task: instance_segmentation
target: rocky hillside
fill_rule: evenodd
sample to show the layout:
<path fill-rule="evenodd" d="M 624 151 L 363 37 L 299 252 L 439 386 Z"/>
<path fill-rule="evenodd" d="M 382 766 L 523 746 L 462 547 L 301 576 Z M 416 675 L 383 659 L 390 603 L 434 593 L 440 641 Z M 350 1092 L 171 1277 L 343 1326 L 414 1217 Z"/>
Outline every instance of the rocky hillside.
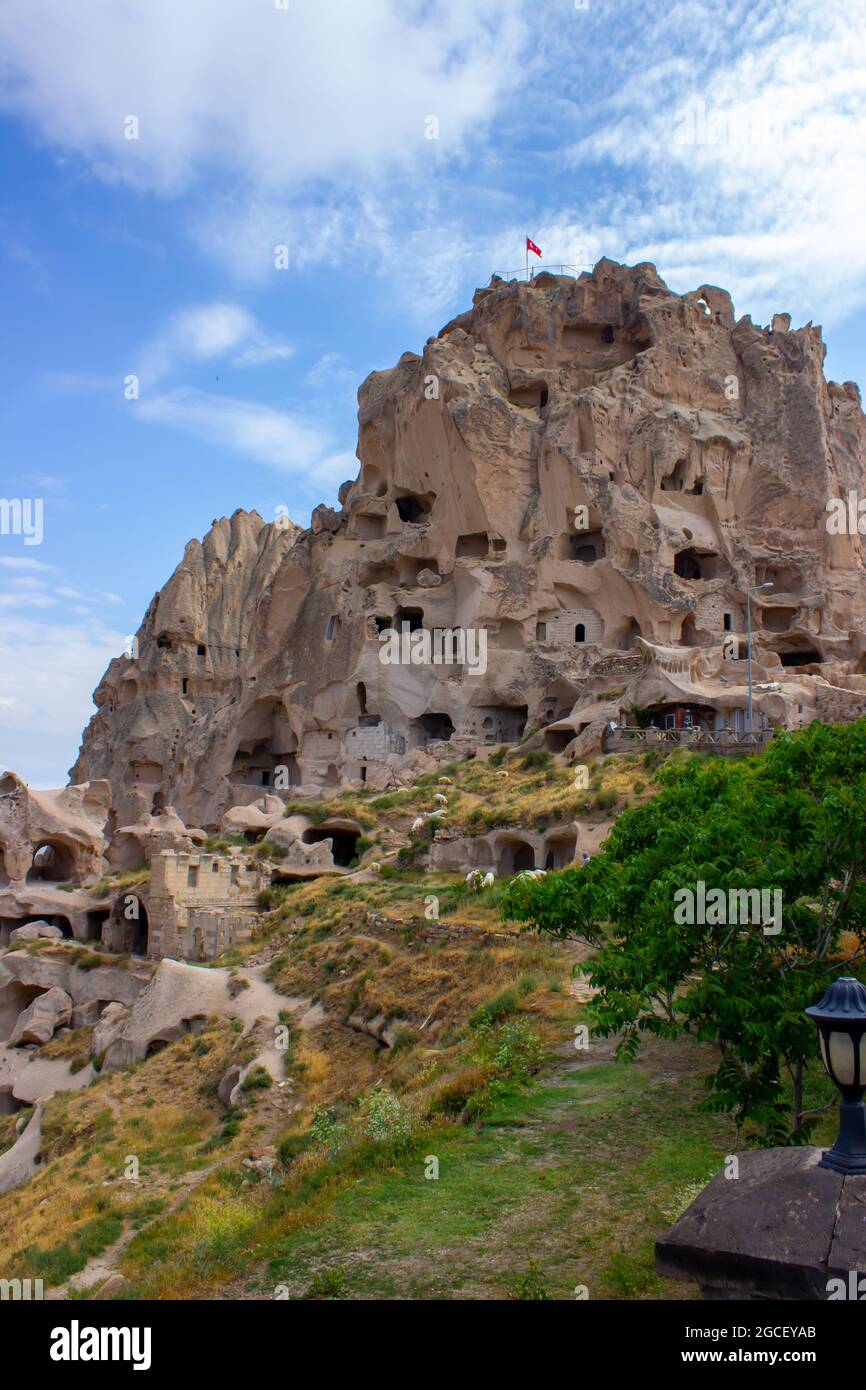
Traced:
<path fill-rule="evenodd" d="M 747 587 L 765 585 L 752 599 L 758 722 L 796 727 L 810 718 L 851 718 L 864 708 L 863 625 L 866 610 L 861 537 L 828 531 L 827 501 L 863 492 L 866 429 L 856 385 L 825 382 L 821 332 L 811 325 L 793 331 L 782 313 L 766 329 L 736 317 L 727 292 L 707 285 L 681 296 L 670 291 L 650 264 L 627 267 L 605 260 L 577 279 L 540 274 L 531 284 L 495 281 L 423 348 L 368 378 L 359 391 L 359 477 L 340 489 L 340 511 L 318 507 L 308 531 L 240 511 L 188 546 L 183 561 L 148 609 L 132 656 L 114 659 L 95 694 L 98 710 L 85 734 L 72 781 L 109 779 L 118 826 L 170 804 L 189 825 L 216 827 L 228 806 L 250 802 L 274 785 L 314 799 L 351 787 L 404 784 L 439 761 L 539 732 L 537 742 L 567 759 L 599 750 L 607 722 L 630 723 L 636 712 L 690 703 L 703 727 L 741 729 L 746 698 L 742 644 Z M 385 654 L 390 634 L 405 627 L 411 635 L 459 630 L 487 653 L 483 663 Z"/>

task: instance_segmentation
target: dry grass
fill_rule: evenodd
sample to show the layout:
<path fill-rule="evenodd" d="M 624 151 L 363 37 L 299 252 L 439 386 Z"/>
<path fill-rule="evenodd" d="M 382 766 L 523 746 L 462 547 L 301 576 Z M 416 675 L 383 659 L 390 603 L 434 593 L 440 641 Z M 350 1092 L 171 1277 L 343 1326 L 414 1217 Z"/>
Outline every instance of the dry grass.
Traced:
<path fill-rule="evenodd" d="M 43 1165 L 26 1186 L 5 1196 L 0 1206 L 0 1243 L 3 1277 L 39 1271 L 40 1252 L 72 1250 L 87 1227 L 111 1214 L 123 1228 L 141 1213 L 143 1203 L 165 1202 L 184 1175 L 213 1161 L 203 1146 L 219 1133 L 222 1118 L 215 1096 L 215 1087 L 226 1068 L 237 1038 L 227 1023 L 213 1020 L 198 1038 L 187 1037 L 139 1065 L 106 1075 L 82 1091 L 58 1093 L 47 1105 L 43 1117 Z M 130 1180 L 130 1157 L 138 1159 L 139 1180 Z M 65 1265 L 63 1255 L 49 1262 L 48 1270 Z M 114 1225 L 106 1221 L 105 1230 L 115 1238 Z"/>

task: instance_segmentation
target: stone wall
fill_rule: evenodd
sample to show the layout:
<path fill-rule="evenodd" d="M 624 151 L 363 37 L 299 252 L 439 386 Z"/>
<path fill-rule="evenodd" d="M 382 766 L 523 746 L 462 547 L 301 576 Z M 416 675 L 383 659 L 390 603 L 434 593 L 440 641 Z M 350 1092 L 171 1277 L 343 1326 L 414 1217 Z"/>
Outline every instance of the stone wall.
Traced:
<path fill-rule="evenodd" d="M 188 959 L 212 959 L 226 949 L 249 939 L 256 916 L 259 894 L 270 882 L 271 870 L 263 865 L 247 866 L 239 859 L 211 854 L 180 853 L 165 850 L 152 861 L 150 891 L 148 897 L 149 928 L 148 953 L 151 957 L 178 956 Z"/>

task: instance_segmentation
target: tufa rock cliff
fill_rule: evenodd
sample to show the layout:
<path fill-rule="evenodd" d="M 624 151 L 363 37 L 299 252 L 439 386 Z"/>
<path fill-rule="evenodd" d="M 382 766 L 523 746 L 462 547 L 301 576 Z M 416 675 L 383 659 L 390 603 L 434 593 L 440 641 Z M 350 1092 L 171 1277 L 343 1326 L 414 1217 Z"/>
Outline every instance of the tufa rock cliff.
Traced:
<path fill-rule="evenodd" d="M 529 284 L 496 280 L 417 354 L 369 377 L 359 391 L 359 477 L 340 489 L 340 511 L 318 507 L 309 530 L 239 511 L 190 544 L 176 572 L 150 605 L 137 636 L 137 654 L 113 660 L 94 695 L 99 710 L 86 730 L 72 781 L 111 784 L 115 828 L 172 805 L 187 825 L 214 828 L 233 806 L 250 806 L 267 791 L 311 798 L 363 783 L 381 788 L 455 757 L 526 738 L 571 761 L 625 737 L 622 727 L 707 731 L 735 743 L 747 731 L 746 590 L 762 585 L 751 597 L 755 728 L 795 727 L 812 718 L 847 719 L 866 711 L 863 541 L 856 528 L 828 527 L 828 502 L 863 493 L 866 429 L 857 387 L 826 382 L 820 328 L 791 329 L 787 314 L 765 329 L 735 315 L 728 293 L 708 285 L 681 296 L 671 292 L 650 264 L 627 267 L 604 260 L 577 279 L 541 274 Z"/>

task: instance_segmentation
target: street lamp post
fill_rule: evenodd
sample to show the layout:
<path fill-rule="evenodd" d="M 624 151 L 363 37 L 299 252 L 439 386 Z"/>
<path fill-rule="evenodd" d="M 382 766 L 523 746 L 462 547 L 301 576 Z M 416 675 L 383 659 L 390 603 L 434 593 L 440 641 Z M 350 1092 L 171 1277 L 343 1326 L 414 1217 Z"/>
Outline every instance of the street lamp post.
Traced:
<path fill-rule="evenodd" d="M 753 731 L 753 701 L 752 660 L 751 626 L 750 611 L 750 597 L 753 592 L 772 587 L 772 581 L 746 588 L 747 610 L 747 648 L 748 670 L 748 729 L 750 742 L 752 741 Z"/>
<path fill-rule="evenodd" d="M 818 1026 L 821 1054 L 825 1069 L 841 1094 L 839 1135 L 833 1147 L 824 1153 L 819 1165 L 844 1174 L 866 1175 L 866 1105 L 862 1102 L 866 1085 L 866 987 L 854 977 L 840 977 L 833 982 L 818 1003 L 804 1010 Z"/>

